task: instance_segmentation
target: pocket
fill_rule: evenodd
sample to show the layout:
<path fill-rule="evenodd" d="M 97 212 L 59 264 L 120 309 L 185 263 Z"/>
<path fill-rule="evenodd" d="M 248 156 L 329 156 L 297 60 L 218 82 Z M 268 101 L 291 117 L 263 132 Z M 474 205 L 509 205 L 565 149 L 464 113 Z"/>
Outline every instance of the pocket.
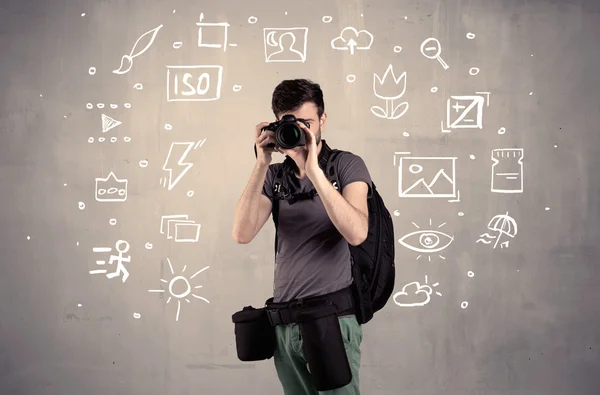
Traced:
<path fill-rule="evenodd" d="M 346 347 L 350 346 L 354 342 L 360 344 L 361 339 L 362 335 L 362 328 L 358 324 L 355 317 L 354 316 L 348 317 L 339 318 L 342 335 L 343 340 Z"/>
<path fill-rule="evenodd" d="M 267 316 L 265 308 L 256 309 L 251 306 L 246 306 L 241 310 L 232 315 L 232 320 L 234 324 L 236 347 L 238 358 L 242 361 L 256 361 L 268 359 L 274 356 L 276 339 L 275 328 L 271 325 Z"/>

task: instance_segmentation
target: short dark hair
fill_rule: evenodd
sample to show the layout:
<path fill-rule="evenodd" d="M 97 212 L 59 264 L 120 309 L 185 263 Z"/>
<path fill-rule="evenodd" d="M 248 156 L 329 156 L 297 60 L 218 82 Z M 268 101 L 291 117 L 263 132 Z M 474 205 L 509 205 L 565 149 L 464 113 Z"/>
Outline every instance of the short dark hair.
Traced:
<path fill-rule="evenodd" d="M 324 106 L 323 93 L 319 84 L 306 79 L 293 79 L 289 80 L 284 80 L 278 84 L 274 90 L 272 97 L 272 109 L 275 116 L 279 118 L 281 114 L 294 111 L 301 107 L 305 103 L 310 102 L 314 103 L 318 110 L 318 116 L 320 119 L 324 112 Z"/>

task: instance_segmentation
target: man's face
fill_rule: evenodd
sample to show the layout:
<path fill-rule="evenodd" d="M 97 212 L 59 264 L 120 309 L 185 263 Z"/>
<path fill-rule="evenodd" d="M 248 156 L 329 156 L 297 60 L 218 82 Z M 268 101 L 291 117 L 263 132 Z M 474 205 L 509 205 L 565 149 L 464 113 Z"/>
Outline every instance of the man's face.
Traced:
<path fill-rule="evenodd" d="M 293 115 L 297 118 L 301 118 L 305 120 L 309 127 L 309 129 L 315 134 L 317 147 L 321 140 L 321 132 L 324 128 L 327 116 L 325 112 L 319 120 L 317 106 L 311 102 L 306 102 L 294 112 L 289 112 L 281 114 L 278 120 L 289 114 Z M 297 151 L 308 149 L 304 146 L 300 146 L 287 150 L 279 149 L 286 154 L 290 151 Z"/>

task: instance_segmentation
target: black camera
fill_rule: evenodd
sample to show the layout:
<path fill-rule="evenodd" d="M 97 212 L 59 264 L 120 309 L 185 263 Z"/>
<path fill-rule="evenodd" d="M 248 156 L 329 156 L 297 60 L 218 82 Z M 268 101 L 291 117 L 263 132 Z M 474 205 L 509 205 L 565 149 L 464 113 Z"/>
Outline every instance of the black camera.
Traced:
<path fill-rule="evenodd" d="M 308 129 L 309 125 L 308 122 L 301 118 L 297 118 L 293 115 L 289 114 L 288 115 L 284 115 L 280 121 L 273 122 L 261 129 L 264 130 L 270 130 L 274 132 L 277 146 L 278 146 L 284 149 L 290 149 L 299 146 L 306 146 L 306 140 L 305 133 L 296 122 L 299 121 L 303 123 Z M 274 147 L 275 145 L 271 143 L 266 146 L 270 147 Z"/>

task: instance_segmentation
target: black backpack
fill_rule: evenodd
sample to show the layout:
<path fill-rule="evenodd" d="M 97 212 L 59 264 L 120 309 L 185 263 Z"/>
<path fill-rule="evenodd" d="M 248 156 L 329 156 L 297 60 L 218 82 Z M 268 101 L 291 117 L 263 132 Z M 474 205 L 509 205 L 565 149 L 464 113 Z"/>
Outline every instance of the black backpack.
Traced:
<path fill-rule="evenodd" d="M 352 259 L 352 268 L 353 282 L 351 288 L 354 297 L 356 318 L 360 324 L 368 322 L 378 310 L 384 307 L 393 292 L 395 277 L 395 244 L 392 218 L 376 188 L 373 182 L 368 197 L 369 228 L 366 240 L 356 247 L 348 243 Z M 272 213 L 276 231 L 275 236 L 275 255 L 277 251 L 277 235 L 279 200 L 285 199 L 291 204 L 300 200 L 313 198 L 316 194 L 316 189 L 307 192 L 294 194 L 293 176 L 295 165 L 292 159 L 288 157 L 279 168 L 272 183 L 274 196 Z M 320 155 L 319 164 L 334 187 L 341 193 L 337 165 L 339 156 L 350 152 L 330 148 L 322 139 L 324 153 Z"/>

